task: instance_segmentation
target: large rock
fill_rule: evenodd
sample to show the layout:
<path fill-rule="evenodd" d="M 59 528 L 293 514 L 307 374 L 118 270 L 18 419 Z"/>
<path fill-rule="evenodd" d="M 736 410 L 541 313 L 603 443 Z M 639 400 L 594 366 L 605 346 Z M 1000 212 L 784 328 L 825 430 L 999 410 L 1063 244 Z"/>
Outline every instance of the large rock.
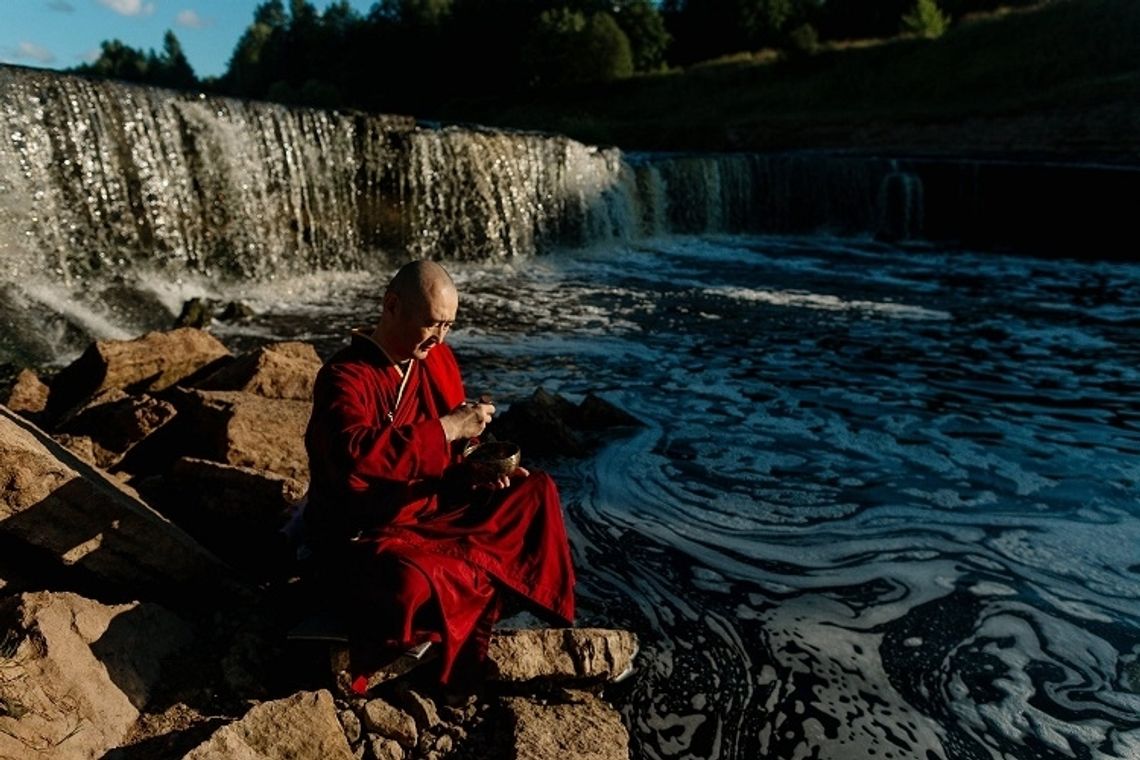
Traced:
<path fill-rule="evenodd" d="M 190 627 L 171 613 L 155 605 L 137 603 L 107 606 L 70 593 L 39 592 L 7 598 L 0 608 L 1 629 L 17 633 L 0 655 L 0 731 L 0 757 L 27 760 L 60 760 L 97 758 L 124 741 L 158 682 L 163 660 L 191 641 Z"/>
<path fill-rule="evenodd" d="M 11 410 L 26 416 L 41 413 L 46 407 L 49 391 L 48 386 L 31 370 L 23 369 L 17 375 L 4 402 Z"/>
<path fill-rule="evenodd" d="M 576 405 L 562 396 L 538 388 L 530 398 L 513 403 L 505 413 L 495 420 L 491 430 L 494 437 L 515 442 L 522 448 L 524 457 L 583 457 L 602 443 L 610 431 L 639 426 L 643 423 L 611 403 L 592 393 L 587 394 L 581 404 Z"/>
<path fill-rule="evenodd" d="M 327 690 L 313 692 L 299 692 L 287 698 L 263 703 L 254 707 L 241 719 L 219 729 L 205 742 L 184 756 L 184 760 L 282 760 L 289 757 L 298 760 L 354 760 L 354 756 L 343 733 L 332 696 Z"/>
<path fill-rule="evenodd" d="M 314 381 L 322 363 L 313 346 L 302 342 L 283 342 L 268 345 L 243 355 L 197 383 L 195 387 L 205 390 L 244 391 L 269 398 L 311 401 Z"/>
<path fill-rule="evenodd" d="M 510 749 L 506 757 L 512 760 L 629 760 L 629 734 L 616 710 L 598 698 L 586 692 L 566 692 L 563 700 L 556 703 L 523 697 L 503 698 L 503 704 L 512 726 Z"/>
<path fill-rule="evenodd" d="M 196 600 L 202 592 L 214 597 L 236 592 L 228 568 L 185 533 L 99 471 L 80 461 L 39 429 L 0 406 L 0 533 L 38 548 L 68 567 L 82 568 L 90 579 L 101 580 L 103 588 L 122 598 L 159 598 L 173 601 Z"/>
<path fill-rule="evenodd" d="M 136 444 L 172 420 L 177 412 L 172 404 L 144 394 L 133 397 L 117 389 L 111 389 L 102 393 L 57 427 L 57 432 L 73 437 L 85 437 L 91 440 L 94 460 L 99 467 L 108 469 L 118 462 Z"/>
<path fill-rule="evenodd" d="M 217 554 L 239 569 L 259 575 L 273 573 L 288 561 L 287 547 L 281 530 L 304 493 L 304 485 L 290 478 L 250 468 L 223 464 L 207 460 L 184 457 L 177 461 L 162 482 L 163 486 L 150 500 Z"/>
<path fill-rule="evenodd" d="M 407 713 L 381 699 L 371 699 L 364 705 L 362 718 L 365 729 L 369 732 L 393 739 L 405 747 L 415 747 L 418 739 L 418 730 L 414 719 Z"/>
<path fill-rule="evenodd" d="M 638 650 L 637 638 L 632 632 L 621 630 L 589 628 L 575 628 L 555 629 L 537 629 L 496 631 L 491 638 L 488 651 L 489 676 L 500 681 L 523 682 L 539 678 L 562 682 L 579 681 L 611 681 L 627 673 Z"/>
<path fill-rule="evenodd" d="M 304 443 L 304 434 L 311 411 L 311 402 L 286 399 L 271 399 L 241 391 L 208 391 L 194 390 L 181 393 L 172 399 L 179 411 L 177 441 L 183 445 L 181 455 L 265 471 L 303 482 L 308 482 L 308 461 Z"/>
<path fill-rule="evenodd" d="M 230 356 L 230 352 L 211 334 L 192 328 L 181 328 L 166 332 L 153 332 L 132 340 L 122 341 L 113 340 L 96 342 L 52 380 L 47 410 L 50 416 L 58 419 L 79 404 L 108 389 L 115 388 L 132 393 L 163 390 L 181 381 L 192 381 L 195 376 L 208 374 Z"/>

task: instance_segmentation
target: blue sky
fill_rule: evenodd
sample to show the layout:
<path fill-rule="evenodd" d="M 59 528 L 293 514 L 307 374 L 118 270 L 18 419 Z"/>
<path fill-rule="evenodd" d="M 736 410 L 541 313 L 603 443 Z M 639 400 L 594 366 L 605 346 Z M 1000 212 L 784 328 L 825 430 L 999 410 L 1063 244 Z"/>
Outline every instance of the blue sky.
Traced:
<path fill-rule="evenodd" d="M 196 74 L 200 77 L 221 75 L 238 39 L 251 22 L 258 0 L 0 0 L 0 62 L 52 69 L 71 68 L 98 55 L 100 42 L 116 38 L 135 48 L 161 51 L 163 35 L 168 28 L 175 32 Z M 350 0 L 350 4 L 364 15 L 376 0 Z M 321 11 L 330 4 L 330 0 L 310 0 Z"/>

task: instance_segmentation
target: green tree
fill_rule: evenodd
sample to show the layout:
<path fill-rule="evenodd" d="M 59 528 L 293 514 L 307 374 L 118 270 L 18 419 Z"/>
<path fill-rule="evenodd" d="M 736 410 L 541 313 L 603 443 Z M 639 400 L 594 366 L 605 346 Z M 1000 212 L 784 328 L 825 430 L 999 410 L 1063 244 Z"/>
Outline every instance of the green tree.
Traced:
<path fill-rule="evenodd" d="M 613 17 L 607 12 L 594 13 L 587 17 L 583 12 L 563 7 L 543 11 L 538 17 L 534 27 L 525 44 L 523 57 L 530 65 L 530 84 L 540 86 L 555 86 L 603 81 L 629 76 L 633 70 L 632 54 L 629 40 Z"/>
<path fill-rule="evenodd" d="M 131 47 L 116 38 L 100 42 L 100 54 L 96 60 L 91 63 L 78 66 L 75 70 L 81 73 L 145 83 L 150 68 L 147 56 L 143 51 Z"/>
<path fill-rule="evenodd" d="M 903 33 L 914 35 L 929 39 L 939 38 L 946 30 L 949 24 L 949 19 L 941 10 L 937 4 L 936 0 L 916 0 L 915 4 L 911 10 L 902 17 L 901 24 L 901 29 Z"/>
<path fill-rule="evenodd" d="M 288 19 L 282 0 L 267 0 L 256 8 L 253 22 L 246 30 L 236 45 L 223 78 L 223 87 L 233 94 L 252 97 L 263 96 L 276 78 L 279 54 L 282 47 L 282 37 L 288 24 Z"/>
<path fill-rule="evenodd" d="M 173 31 L 167 30 L 163 39 L 163 54 L 158 61 L 158 67 L 153 76 L 155 83 L 166 86 L 182 88 L 194 88 L 198 82 L 193 70 L 186 57 L 179 41 Z"/>
<path fill-rule="evenodd" d="M 671 38 L 665 26 L 664 20 L 656 6 L 648 0 L 617 0 L 613 5 L 614 18 L 629 40 L 634 71 L 654 71 L 662 68 Z"/>

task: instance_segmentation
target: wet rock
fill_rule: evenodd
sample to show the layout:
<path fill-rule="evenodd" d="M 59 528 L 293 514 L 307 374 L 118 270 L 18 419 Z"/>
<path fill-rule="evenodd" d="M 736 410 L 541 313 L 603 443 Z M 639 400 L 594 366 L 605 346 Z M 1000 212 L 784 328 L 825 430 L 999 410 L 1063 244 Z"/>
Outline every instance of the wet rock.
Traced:
<path fill-rule="evenodd" d="M 152 332 L 134 340 L 120 341 L 99 341 L 89 346 L 83 354 L 53 379 L 46 412 L 54 419 L 60 419 L 74 407 L 111 388 L 116 388 L 131 393 L 162 390 L 182 381 L 191 382 L 199 372 L 203 375 L 211 372 L 230 356 L 229 351 L 211 334 L 192 328 L 182 328 L 167 332 Z"/>
<path fill-rule="evenodd" d="M 180 455 L 265 471 L 304 482 L 308 481 L 308 459 L 304 444 L 304 436 L 311 410 L 310 402 L 287 399 L 271 399 L 241 391 L 213 391 L 189 390 L 170 397 L 178 410 L 177 429 L 162 445 L 156 441 L 155 446 L 167 449 L 177 446 Z"/>
<path fill-rule="evenodd" d="M 37 548 L 65 567 L 81 569 L 92 582 L 113 595 L 168 600 L 175 604 L 190 601 L 207 592 L 218 603 L 239 591 L 227 567 L 184 532 L 98 470 L 89 467 L 32 424 L 0 406 L 0 534 Z"/>
<path fill-rule="evenodd" d="M 602 442 L 606 431 L 642 425 L 640 421 L 609 402 L 591 393 L 578 406 L 561 396 L 539 388 L 529 399 L 515 403 L 500 417 L 495 420 L 491 433 L 496 439 L 513 441 L 521 446 L 525 457 L 584 457 Z"/>
<path fill-rule="evenodd" d="M 409 714 L 381 699 L 371 699 L 364 705 L 362 719 L 365 728 L 370 732 L 396 740 L 402 747 L 415 748 L 418 737 L 418 731 L 414 720 Z"/>
<path fill-rule="evenodd" d="M 331 694 L 325 690 L 313 692 L 299 692 L 287 698 L 263 703 L 254 707 L 241 719 L 219 729 L 205 742 L 184 756 L 185 760 L 256 760 L 262 758 L 320 758 L 324 760 L 351 760 L 354 756 L 342 731 Z"/>
<path fill-rule="evenodd" d="M 563 629 L 540 629 L 494 632 L 488 648 L 489 676 L 497 680 L 511 682 L 523 682 L 541 678 L 558 682 L 575 681 L 612 681 L 628 671 L 638 650 L 637 637 L 629 631 L 592 628 L 567 628 Z"/>
<path fill-rule="evenodd" d="M 243 391 L 269 398 L 311 401 L 314 381 L 322 363 L 313 346 L 302 342 L 284 342 L 267 345 L 245 354 L 197 383 L 195 387 L 205 390 Z"/>
<path fill-rule="evenodd" d="M 520 697 L 503 698 L 503 705 L 512 725 L 509 760 L 629 760 L 629 735 L 616 709 L 589 693 L 581 693 L 566 702 L 544 704 L 534 698 Z"/>
<path fill-rule="evenodd" d="M 208 300 L 199 297 L 195 297 L 185 301 L 181 310 L 174 323 L 175 328 L 195 328 L 199 329 L 207 327 L 213 319 L 214 313 L 214 308 Z"/>
<path fill-rule="evenodd" d="M 191 641 L 188 625 L 157 605 L 135 603 L 109 606 L 69 593 L 36 592 L 10 597 L 0 604 L 0 630 L 9 634 L 0 664 L 0 705 L 6 706 L 0 713 L 0 757 L 27 760 L 98 757 L 124 741 L 159 680 L 162 661 Z"/>
<path fill-rule="evenodd" d="M 25 416 L 35 415 L 46 409 L 49 387 L 43 383 L 35 372 L 24 368 L 17 375 L 3 403 L 11 410 Z"/>
<path fill-rule="evenodd" d="M 234 321 L 240 321 L 252 317 L 256 313 L 253 308 L 242 302 L 238 301 L 229 301 L 223 308 L 217 318 L 221 321 L 229 322 Z"/>
<path fill-rule="evenodd" d="M 57 427 L 57 432 L 73 436 L 84 436 L 92 440 L 95 463 L 103 469 L 111 469 L 131 448 L 174 418 L 176 411 L 173 405 L 145 394 L 130 396 L 117 389 L 109 389 L 95 398 Z"/>
<path fill-rule="evenodd" d="M 597 431 L 623 427 L 639 427 L 645 425 L 641 421 L 615 405 L 591 392 L 587 394 L 576 410 L 576 427 L 583 430 Z"/>
<path fill-rule="evenodd" d="M 579 457 L 586 455 L 588 448 L 585 438 L 570 426 L 569 421 L 574 418 L 575 406 L 566 399 L 538 388 L 529 400 L 514 403 L 506 412 L 494 421 L 491 431 L 496 439 L 513 441 L 521 447 L 524 457 L 556 457 L 560 456 Z"/>

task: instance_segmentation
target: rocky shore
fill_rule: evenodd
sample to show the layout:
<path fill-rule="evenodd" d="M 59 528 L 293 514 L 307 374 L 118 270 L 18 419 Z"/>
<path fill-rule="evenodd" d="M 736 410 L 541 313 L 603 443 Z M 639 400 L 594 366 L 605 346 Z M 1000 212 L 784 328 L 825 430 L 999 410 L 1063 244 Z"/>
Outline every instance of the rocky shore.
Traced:
<path fill-rule="evenodd" d="M 302 437 L 320 357 L 308 343 L 276 343 L 237 357 L 202 329 L 181 328 L 128 341 L 97 342 L 47 383 L 25 369 L 0 399 L 0 569 L 0 758 L 377 758 L 628 758 L 630 738 L 620 715 L 605 699 L 608 684 L 631 673 L 638 643 L 632 633 L 612 629 L 501 628 L 492 638 L 485 677 L 468 689 L 442 689 L 433 677 L 431 655 L 407 669 L 407 656 L 377 668 L 363 695 L 346 687 L 353 655 L 334 627 L 318 635 L 298 634 L 314 616 L 283 528 L 304 492 L 308 474 Z M 546 425 L 536 440 L 555 441 L 566 451 L 582 451 L 601 428 L 635 423 L 597 398 L 577 406 L 540 392 L 513 414 L 517 434 Z"/>

